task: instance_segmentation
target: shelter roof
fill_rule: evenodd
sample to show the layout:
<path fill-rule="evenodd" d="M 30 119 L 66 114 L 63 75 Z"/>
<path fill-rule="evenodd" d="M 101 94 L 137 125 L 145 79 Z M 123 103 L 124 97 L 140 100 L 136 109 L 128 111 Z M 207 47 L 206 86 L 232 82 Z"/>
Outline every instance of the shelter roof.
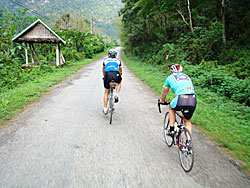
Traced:
<path fill-rule="evenodd" d="M 62 39 L 52 30 L 43 22 L 39 19 L 26 28 L 12 39 L 13 42 L 27 42 L 46 43 L 58 43 L 66 44 L 66 42 Z"/>

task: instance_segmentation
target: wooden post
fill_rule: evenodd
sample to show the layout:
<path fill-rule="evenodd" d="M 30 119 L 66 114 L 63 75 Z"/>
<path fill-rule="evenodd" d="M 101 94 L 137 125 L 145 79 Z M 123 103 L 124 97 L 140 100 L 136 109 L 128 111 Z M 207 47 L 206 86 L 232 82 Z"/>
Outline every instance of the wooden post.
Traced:
<path fill-rule="evenodd" d="M 58 42 L 59 46 L 58 44 L 59 51 L 59 55 L 60 65 L 62 65 L 63 64 L 61 55 L 61 51 L 60 44 Z"/>
<path fill-rule="evenodd" d="M 65 60 L 63 55 L 60 51 L 60 54 L 61 64 L 65 64 Z"/>
<path fill-rule="evenodd" d="M 26 65 L 28 68 L 28 56 L 27 43 L 25 43 L 25 53 Z"/>
<path fill-rule="evenodd" d="M 60 57 L 59 52 L 59 43 L 57 43 L 56 46 L 56 65 L 59 66 Z"/>
<path fill-rule="evenodd" d="M 31 49 L 31 55 L 32 63 L 34 66 L 35 61 L 34 63 L 34 53 L 32 48 L 31 43 L 29 43 L 30 51 Z"/>
<path fill-rule="evenodd" d="M 38 64 L 40 63 L 39 57 L 38 56 L 35 50 L 35 48 L 33 44 L 33 42 L 31 45 L 34 53 L 36 57 Z"/>

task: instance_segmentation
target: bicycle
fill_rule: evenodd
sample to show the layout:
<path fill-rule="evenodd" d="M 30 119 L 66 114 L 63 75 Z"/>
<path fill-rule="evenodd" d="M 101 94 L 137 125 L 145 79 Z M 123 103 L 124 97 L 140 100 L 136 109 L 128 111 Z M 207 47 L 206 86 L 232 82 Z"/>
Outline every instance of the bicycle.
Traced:
<path fill-rule="evenodd" d="M 117 83 L 113 80 L 111 80 L 110 85 L 110 91 L 108 97 L 108 111 L 110 114 L 110 124 L 112 124 L 112 118 L 114 111 L 114 106 L 115 100 L 114 98 L 115 94 L 114 96 L 114 91 L 116 87 Z"/>
<path fill-rule="evenodd" d="M 179 118 L 175 120 L 175 133 L 174 135 L 170 135 L 169 131 L 170 127 L 169 122 L 170 124 L 169 116 L 169 112 L 166 112 L 164 119 L 164 138 L 166 143 L 170 148 L 173 144 L 177 145 L 180 163 L 185 172 L 189 172 L 192 170 L 194 162 L 194 150 L 192 138 L 190 131 L 185 127 L 184 122 L 184 116 L 179 113 L 175 111 L 176 116 L 180 117 Z M 159 111 L 161 114 L 161 109 L 160 105 L 168 105 L 171 103 L 169 102 L 161 103 L 159 98 L 158 101 L 158 105 Z M 186 141 L 189 140 L 189 143 Z"/>

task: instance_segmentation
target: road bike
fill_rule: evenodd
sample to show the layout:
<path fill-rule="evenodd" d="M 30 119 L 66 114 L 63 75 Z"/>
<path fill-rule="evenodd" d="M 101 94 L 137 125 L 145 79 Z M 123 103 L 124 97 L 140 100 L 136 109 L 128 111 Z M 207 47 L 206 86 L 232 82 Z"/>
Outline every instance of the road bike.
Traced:
<path fill-rule="evenodd" d="M 184 119 L 183 115 L 182 115 L 176 111 L 175 112 L 176 116 L 175 125 L 175 131 L 174 135 L 170 134 L 170 127 L 169 112 L 166 112 L 164 119 L 164 137 L 165 141 L 169 148 L 173 145 L 173 144 L 177 146 L 180 163 L 185 172 L 189 172 L 192 170 L 194 162 L 194 149 L 193 145 L 192 136 L 189 130 L 185 127 L 184 123 Z M 160 99 L 158 99 L 158 106 L 160 114 L 161 112 L 161 106 L 159 105 L 168 105 L 171 103 L 169 102 L 161 103 Z"/>
<path fill-rule="evenodd" d="M 112 124 L 112 119 L 113 115 L 115 108 L 114 110 L 115 96 L 115 91 L 114 93 L 117 83 L 113 80 L 111 80 L 110 85 L 110 89 L 108 97 L 108 111 L 110 114 L 110 124 Z"/>

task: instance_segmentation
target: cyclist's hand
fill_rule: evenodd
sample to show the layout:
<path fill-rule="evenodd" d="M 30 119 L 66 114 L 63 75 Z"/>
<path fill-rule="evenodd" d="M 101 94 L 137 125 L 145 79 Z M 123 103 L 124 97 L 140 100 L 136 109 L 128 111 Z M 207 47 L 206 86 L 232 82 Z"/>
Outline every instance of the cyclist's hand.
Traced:
<path fill-rule="evenodd" d="M 167 103 L 165 101 L 163 102 L 159 99 L 158 99 L 158 103 L 159 105 L 163 105 Z"/>
<path fill-rule="evenodd" d="M 162 102 L 161 100 L 161 104 L 164 105 L 166 104 L 166 101 Z"/>
<path fill-rule="evenodd" d="M 158 105 L 168 105 L 170 103 L 165 101 L 163 102 L 161 102 L 160 98 L 159 100 L 158 98 Z"/>

